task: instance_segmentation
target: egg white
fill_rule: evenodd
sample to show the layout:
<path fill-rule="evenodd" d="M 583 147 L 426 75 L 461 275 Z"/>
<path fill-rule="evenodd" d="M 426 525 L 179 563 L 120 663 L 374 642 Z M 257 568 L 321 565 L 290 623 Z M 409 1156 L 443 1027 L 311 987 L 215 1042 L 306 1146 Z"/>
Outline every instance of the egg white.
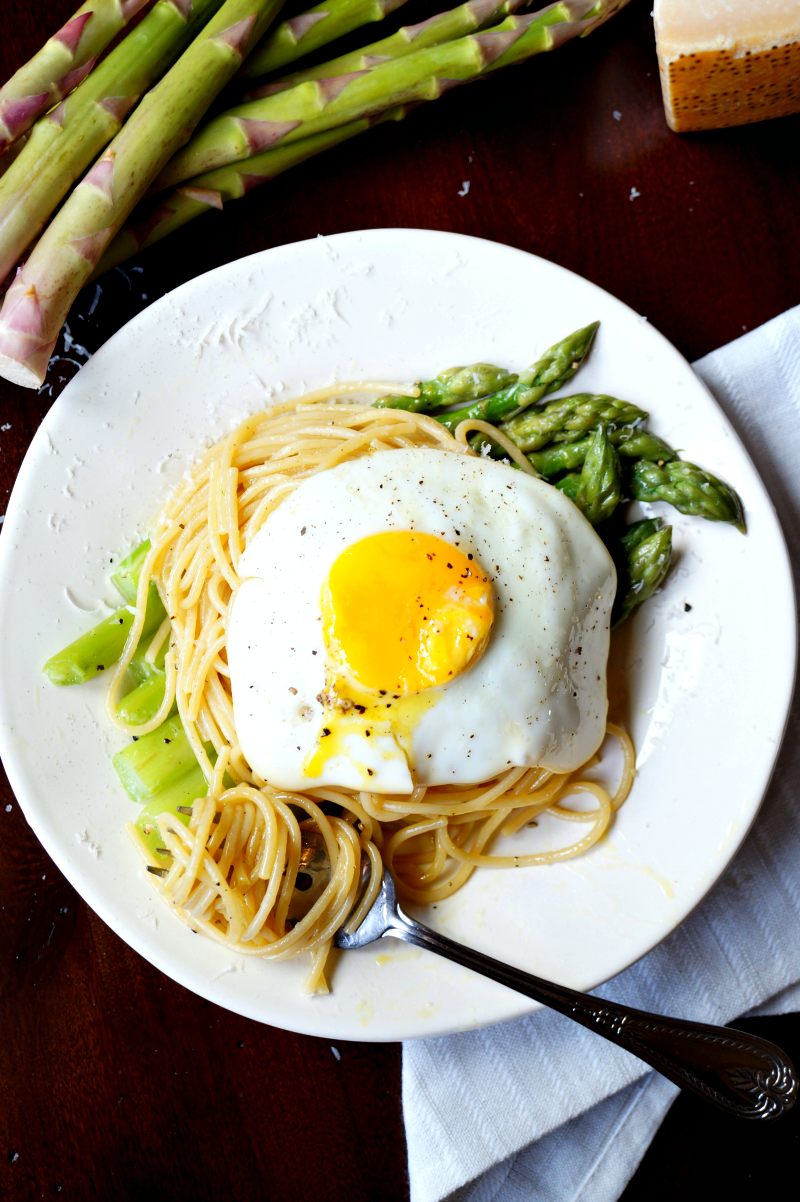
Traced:
<path fill-rule="evenodd" d="M 607 707 L 606 676 L 611 608 L 616 586 L 615 567 L 603 543 L 574 504 L 554 487 L 499 462 L 433 449 L 414 448 L 380 451 L 309 477 L 272 512 L 243 555 L 239 569 L 245 579 L 234 602 L 227 638 L 236 731 L 246 758 L 258 774 L 277 787 L 295 790 L 329 785 L 408 794 L 415 784 L 479 783 L 512 766 L 540 766 L 560 772 L 577 768 L 593 754 L 604 738 Z M 320 592 L 331 565 L 348 545 L 388 530 L 416 530 L 435 535 L 474 555 L 494 583 L 495 619 L 486 650 L 478 662 L 446 684 L 425 693 L 411 734 L 410 759 L 387 727 L 367 738 L 356 728 L 347 736 L 343 753 L 328 758 L 320 776 L 308 777 L 302 765 L 317 743 L 323 723 L 323 705 L 316 699 L 326 687 Z"/>

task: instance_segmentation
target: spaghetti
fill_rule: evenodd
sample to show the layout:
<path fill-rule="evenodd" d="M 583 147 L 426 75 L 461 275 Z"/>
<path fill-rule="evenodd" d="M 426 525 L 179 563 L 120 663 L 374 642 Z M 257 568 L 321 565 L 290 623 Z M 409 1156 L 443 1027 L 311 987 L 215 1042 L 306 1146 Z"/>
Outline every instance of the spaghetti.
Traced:
<path fill-rule="evenodd" d="M 347 394 L 403 392 L 394 385 L 361 383 L 328 388 L 251 416 L 209 452 L 178 485 L 155 520 L 139 581 L 135 618 L 124 651 L 110 681 L 106 708 L 114 726 L 136 736 L 158 728 L 175 704 L 209 788 L 194 801 L 187 826 L 169 811 L 158 818 L 158 830 L 172 862 L 159 886 L 163 898 L 194 931 L 201 931 L 239 954 L 277 960 L 309 953 L 312 965 L 306 989 L 328 991 L 323 968 L 335 932 L 346 920 L 354 930 L 378 893 L 383 863 L 393 871 L 401 898 L 431 904 L 456 892 L 477 867 L 520 867 L 551 863 L 580 854 L 600 839 L 632 785 L 635 753 L 626 732 L 609 723 L 608 730 L 623 746 L 623 771 L 614 795 L 579 771 L 560 774 L 537 768 L 514 768 L 477 787 L 418 787 L 407 797 L 320 787 L 297 793 L 275 788 L 252 771 L 237 740 L 226 651 L 228 620 L 240 582 L 239 558 L 271 512 L 305 478 L 354 457 L 401 447 L 434 447 L 446 454 L 469 454 L 466 422 L 452 436 L 441 424 L 420 413 L 368 407 Z M 167 638 L 164 701 L 147 724 L 128 725 L 116 713 L 118 691 L 142 633 L 149 581 L 155 581 L 168 615 L 147 649 L 151 664 Z M 510 836 L 545 813 L 589 826 L 581 838 L 562 849 L 531 854 L 491 855 L 489 849 L 497 835 Z M 293 921 L 290 911 L 303 855 L 312 831 L 323 840 L 331 878 L 306 914 Z M 568 808 L 564 798 L 588 793 L 597 804 L 589 811 Z M 358 901 L 364 855 L 372 866 L 366 894 Z M 160 868 L 131 825 L 129 829 L 148 865 Z"/>

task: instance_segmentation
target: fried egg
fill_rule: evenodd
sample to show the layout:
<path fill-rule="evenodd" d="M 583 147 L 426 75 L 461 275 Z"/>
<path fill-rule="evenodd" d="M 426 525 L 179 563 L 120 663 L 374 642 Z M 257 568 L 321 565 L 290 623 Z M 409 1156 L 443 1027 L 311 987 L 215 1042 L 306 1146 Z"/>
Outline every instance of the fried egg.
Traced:
<path fill-rule="evenodd" d="M 329 786 L 408 795 L 416 785 L 469 784 L 487 780 L 512 766 L 540 766 L 561 772 L 580 767 L 597 749 L 604 738 L 607 706 L 606 667 L 616 574 L 606 547 L 573 503 L 554 487 L 499 462 L 435 448 L 385 449 L 306 478 L 269 516 L 240 559 L 241 586 L 234 601 L 227 637 L 236 732 L 247 762 L 265 781 L 290 791 Z"/>

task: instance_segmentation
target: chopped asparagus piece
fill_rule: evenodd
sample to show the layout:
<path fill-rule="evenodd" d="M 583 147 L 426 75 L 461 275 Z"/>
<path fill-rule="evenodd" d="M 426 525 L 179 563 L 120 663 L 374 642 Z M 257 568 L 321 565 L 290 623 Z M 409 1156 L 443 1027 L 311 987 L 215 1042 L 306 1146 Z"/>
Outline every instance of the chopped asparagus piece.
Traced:
<path fill-rule="evenodd" d="M 116 711 L 119 717 L 129 724 L 139 725 L 150 721 L 158 711 L 164 698 L 165 684 L 165 676 L 153 674 L 124 696 L 117 704 Z M 176 713 L 176 707 L 173 702 L 171 714 Z"/>
<path fill-rule="evenodd" d="M 124 606 L 49 659 L 44 666 L 43 671 L 55 685 L 69 685 L 82 683 L 92 678 L 118 660 L 122 652 L 134 619 L 133 607 Z M 141 641 L 153 634 L 166 616 L 164 608 L 155 586 L 151 581 L 148 592 L 147 606 Z"/>
<path fill-rule="evenodd" d="M 429 412 L 455 403 L 478 400 L 516 383 L 518 378 L 516 374 L 490 364 L 478 362 L 466 367 L 456 367 L 445 370 L 432 380 L 419 384 L 420 394 L 417 398 L 389 394 L 381 397 L 375 402 L 375 407 L 398 408 L 413 412 Z"/>
<path fill-rule="evenodd" d="M 155 730 L 133 742 L 113 757 L 113 763 L 123 785 L 131 798 L 138 802 L 144 802 L 158 793 L 173 786 L 197 766 L 197 761 L 179 717 L 175 716 L 168 719 Z"/>
<path fill-rule="evenodd" d="M 610 396 L 581 393 L 551 401 L 542 407 L 528 411 L 502 423 L 499 428 L 525 452 L 538 451 L 552 442 L 576 442 L 590 430 L 602 426 L 608 431 L 633 430 L 647 419 L 647 413 L 631 403 L 619 400 Z"/>
<path fill-rule="evenodd" d="M 733 489 L 715 476 L 696 465 L 685 461 L 675 460 L 662 465 L 639 459 L 634 465 L 630 480 L 630 491 L 634 499 L 641 501 L 667 501 L 684 514 L 702 517 L 707 520 L 730 523 L 744 534 L 746 529 L 743 507 L 740 499 Z"/>
<path fill-rule="evenodd" d="M 581 468 L 592 441 L 591 435 L 576 442 L 551 443 L 539 450 L 528 454 L 529 461 L 547 480 L 565 471 L 572 471 Z M 608 440 L 615 446 L 619 455 L 631 459 L 642 458 L 666 463 L 675 457 L 675 453 L 663 440 L 647 431 L 636 429 L 607 427 Z"/>
<path fill-rule="evenodd" d="M 195 766 L 171 787 L 158 792 L 151 797 L 136 819 L 135 824 L 148 850 L 168 868 L 172 857 L 159 855 L 156 850 L 164 845 L 157 825 L 158 816 L 168 811 L 178 820 L 188 826 L 189 816 L 178 811 L 178 806 L 191 807 L 194 800 L 207 795 L 208 787 L 201 770 L 195 761 Z"/>
<path fill-rule="evenodd" d="M 453 433 L 462 420 L 476 419 L 497 423 L 503 422 L 539 401 L 543 396 L 560 388 L 573 376 L 589 353 L 599 322 L 596 322 L 573 333 L 548 349 L 541 358 L 520 374 L 517 382 L 480 401 L 453 413 L 434 415 L 438 421 Z"/>
<path fill-rule="evenodd" d="M 619 455 L 629 459 L 640 459 L 649 460 L 660 464 L 676 459 L 676 454 L 663 439 L 645 430 L 637 429 L 633 431 L 624 428 L 623 430 L 609 430 L 609 438 L 616 447 Z"/>
<path fill-rule="evenodd" d="M 576 502 L 593 526 L 608 519 L 617 507 L 622 497 L 621 474 L 618 456 L 602 426 L 595 430 L 580 476 L 580 486 Z"/>
<path fill-rule="evenodd" d="M 581 475 L 578 471 L 566 475 L 559 480 L 554 482 L 554 486 L 561 491 L 577 504 L 578 495 L 580 490 L 581 480 Z"/>
<path fill-rule="evenodd" d="M 617 626 L 625 620 L 633 609 L 649 598 L 662 583 L 669 569 L 672 549 L 672 527 L 666 524 L 638 542 L 632 528 L 627 546 L 621 541 L 622 557 L 617 561 L 618 573 L 617 597 L 612 615 L 612 625 Z"/>
<path fill-rule="evenodd" d="M 137 595 L 139 578 L 142 565 L 151 545 L 150 540 L 146 539 L 142 542 L 124 559 L 119 564 L 116 571 L 112 576 L 112 581 L 128 602 L 134 603 Z"/>

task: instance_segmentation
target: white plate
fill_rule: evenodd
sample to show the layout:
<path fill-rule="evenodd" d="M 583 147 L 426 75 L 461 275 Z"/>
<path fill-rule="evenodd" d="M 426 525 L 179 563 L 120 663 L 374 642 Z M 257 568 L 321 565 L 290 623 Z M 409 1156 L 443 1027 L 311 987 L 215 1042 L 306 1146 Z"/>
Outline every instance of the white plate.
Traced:
<path fill-rule="evenodd" d="M 305 962 L 270 965 L 238 958 L 183 927 L 155 897 L 122 828 L 137 812 L 117 782 L 110 757 L 123 742 L 103 724 L 101 677 L 87 686 L 56 690 L 40 673 L 45 658 L 96 621 L 98 596 L 117 604 L 108 581 L 111 559 L 131 544 L 201 444 L 214 440 L 273 395 L 290 395 L 340 379 L 426 377 L 451 364 L 483 359 L 520 369 L 560 336 L 599 317 L 602 323 L 596 346 L 576 385 L 629 398 L 652 412 L 651 428 L 738 488 L 746 506 L 750 534 L 670 513 L 678 561 L 664 590 L 644 607 L 614 647 L 615 673 L 622 679 L 641 771 L 607 839 L 578 860 L 537 869 L 477 872 L 462 891 L 422 917 L 453 937 L 543 976 L 588 990 L 643 956 L 686 917 L 722 872 L 748 831 L 770 777 L 787 715 L 794 673 L 795 627 L 792 585 L 782 533 L 766 492 L 727 421 L 681 355 L 640 317 L 603 291 L 553 264 L 497 244 L 431 231 L 377 230 L 316 240 L 266 251 L 193 280 L 151 306 L 103 346 L 60 396 L 33 440 L 11 497 L 0 543 L 0 748 L 13 787 L 33 829 L 65 875 L 112 929 L 161 970 L 200 995 L 241 1014 L 288 1029 L 337 1038 L 384 1040 L 436 1035 L 508 1019 L 536 1008 L 529 1000 L 438 958 L 391 940 L 338 958 L 331 996 L 306 998 L 300 991 Z M 557 835 L 543 823 L 523 836 L 537 846 Z"/>

